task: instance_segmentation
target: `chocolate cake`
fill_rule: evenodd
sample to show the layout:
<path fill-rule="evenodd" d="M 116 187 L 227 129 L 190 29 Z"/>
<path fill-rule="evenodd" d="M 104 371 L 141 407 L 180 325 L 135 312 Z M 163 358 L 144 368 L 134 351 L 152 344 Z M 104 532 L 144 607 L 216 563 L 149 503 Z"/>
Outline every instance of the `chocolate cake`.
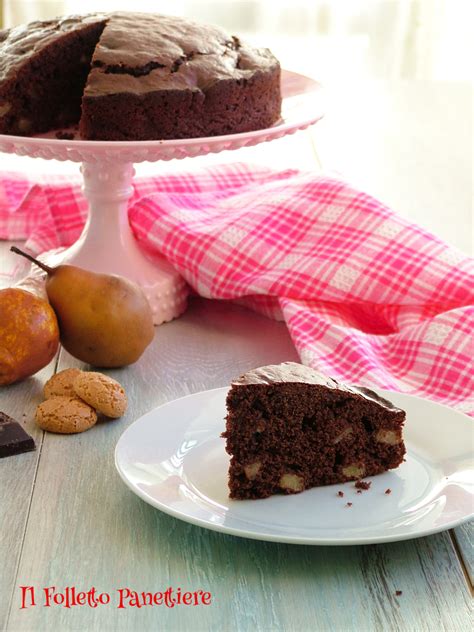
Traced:
<path fill-rule="evenodd" d="M 0 31 L 0 134 L 26 135 L 45 132 L 77 122 L 81 112 L 81 99 L 93 52 L 106 21 L 98 16 L 72 16 L 46 21 L 37 21 L 8 30 Z"/>
<path fill-rule="evenodd" d="M 67 17 L 31 24 L 0 32 L 0 133 L 29 135 L 79 123 L 80 138 L 96 140 L 139 140 L 199 137 L 250 131 L 271 126 L 279 119 L 281 106 L 279 63 L 268 49 L 255 49 L 244 44 L 237 37 L 228 35 L 220 28 L 203 25 L 181 18 L 151 14 L 120 12 Z"/>
<path fill-rule="evenodd" d="M 258 368 L 243 375 L 233 383 L 227 397 L 226 431 L 222 435 L 226 440 L 226 450 L 231 456 L 229 475 L 230 498 L 249 499 L 264 498 L 277 493 L 297 493 L 311 487 L 357 480 L 395 468 L 402 462 L 405 451 L 402 435 L 405 413 L 369 389 L 344 385 L 301 364 L 289 362 Z"/>

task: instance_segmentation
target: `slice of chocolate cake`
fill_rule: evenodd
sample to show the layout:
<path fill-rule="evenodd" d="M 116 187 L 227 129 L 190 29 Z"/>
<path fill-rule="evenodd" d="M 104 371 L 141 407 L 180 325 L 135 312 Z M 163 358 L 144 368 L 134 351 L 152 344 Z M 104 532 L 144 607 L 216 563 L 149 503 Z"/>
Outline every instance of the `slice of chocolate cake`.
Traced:
<path fill-rule="evenodd" d="M 369 389 L 343 385 L 301 364 L 288 362 L 264 367 L 248 372 L 232 383 L 227 399 L 226 439 L 226 450 L 231 456 L 229 475 L 230 498 L 249 499 L 264 498 L 277 493 L 297 493 L 312 487 L 356 480 L 395 468 L 402 462 L 405 451 L 402 435 L 405 413 Z"/>

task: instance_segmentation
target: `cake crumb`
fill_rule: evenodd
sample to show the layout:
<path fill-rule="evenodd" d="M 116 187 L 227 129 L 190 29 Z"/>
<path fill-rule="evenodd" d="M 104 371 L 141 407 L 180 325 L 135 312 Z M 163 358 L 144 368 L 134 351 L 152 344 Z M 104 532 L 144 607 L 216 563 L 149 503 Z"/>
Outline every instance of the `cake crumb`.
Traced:
<path fill-rule="evenodd" d="M 401 596 L 403 593 L 403 591 L 401 590 L 396 590 L 395 595 L 397 596 Z"/>
<path fill-rule="evenodd" d="M 393 491 L 389 488 L 385 490 L 385 494 L 387 495 L 391 494 L 391 491 Z"/>
<path fill-rule="evenodd" d="M 352 507 L 352 503 L 351 502 L 347 502 L 349 503 L 346 503 L 346 507 Z"/>
<path fill-rule="evenodd" d="M 338 491 L 337 494 L 338 497 L 343 497 L 344 495 L 345 494 L 341 491 Z"/>
<path fill-rule="evenodd" d="M 57 139 L 62 140 L 74 140 L 75 136 L 74 133 L 69 132 L 57 131 L 55 135 Z"/>
<path fill-rule="evenodd" d="M 362 492 L 361 488 L 360 490 L 359 488 L 356 493 L 359 494 L 363 493 Z"/>
<path fill-rule="evenodd" d="M 368 490 L 371 486 L 371 482 L 361 480 L 357 480 L 354 487 L 360 490 Z"/>

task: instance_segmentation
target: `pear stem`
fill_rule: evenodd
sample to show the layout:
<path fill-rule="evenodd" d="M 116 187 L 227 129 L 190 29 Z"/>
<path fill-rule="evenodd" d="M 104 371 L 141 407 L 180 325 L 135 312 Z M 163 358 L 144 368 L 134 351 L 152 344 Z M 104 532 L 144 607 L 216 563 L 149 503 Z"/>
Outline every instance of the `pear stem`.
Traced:
<path fill-rule="evenodd" d="M 54 274 L 54 269 L 48 266 L 15 246 L 11 246 L 10 250 L 16 254 L 19 254 L 38 266 L 50 275 Z"/>

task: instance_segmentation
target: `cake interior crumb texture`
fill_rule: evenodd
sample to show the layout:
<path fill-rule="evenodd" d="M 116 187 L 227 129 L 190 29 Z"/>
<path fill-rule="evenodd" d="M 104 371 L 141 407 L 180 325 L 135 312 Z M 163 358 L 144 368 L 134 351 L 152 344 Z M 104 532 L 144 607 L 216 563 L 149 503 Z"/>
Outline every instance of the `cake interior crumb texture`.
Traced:
<path fill-rule="evenodd" d="M 0 30 L 0 134 L 34 135 L 78 124 L 80 138 L 91 140 L 142 140 L 202 137 L 250 131 L 271 126 L 279 119 L 281 110 L 280 65 L 268 49 L 252 47 L 217 27 L 200 24 L 184 18 L 143 13 L 117 12 L 106 14 L 75 15 L 46 21 L 38 21 L 11 29 Z"/>
<path fill-rule="evenodd" d="M 90 23 L 75 23 L 76 29 L 67 23 L 61 27 L 53 23 L 49 24 L 37 23 L 29 29 L 19 27 L 12 38 L 9 31 L 0 31 L 0 133 L 27 135 L 31 133 L 41 133 L 75 123 L 80 119 L 82 93 L 89 71 L 92 54 L 105 25 L 104 21 L 94 21 Z M 2 33 L 5 40 L 2 51 Z"/>
<path fill-rule="evenodd" d="M 229 475 L 230 497 L 236 499 L 251 499 L 264 498 L 277 493 L 297 493 L 312 487 L 344 482 L 378 474 L 399 466 L 405 453 L 402 435 L 405 413 L 368 389 L 345 386 L 302 365 L 294 363 L 285 363 L 249 372 L 233 383 L 227 397 L 226 431 L 222 434 L 226 441 L 226 450 L 231 456 Z"/>

